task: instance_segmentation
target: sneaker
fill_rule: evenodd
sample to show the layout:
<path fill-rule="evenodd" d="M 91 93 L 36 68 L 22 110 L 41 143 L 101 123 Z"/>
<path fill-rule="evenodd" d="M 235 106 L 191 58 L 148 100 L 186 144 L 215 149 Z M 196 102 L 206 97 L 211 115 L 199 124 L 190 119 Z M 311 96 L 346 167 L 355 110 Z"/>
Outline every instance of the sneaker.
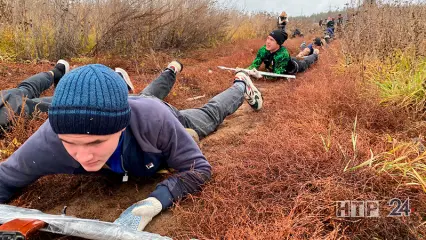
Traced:
<path fill-rule="evenodd" d="M 241 71 L 242 72 L 238 72 L 235 76 L 234 82 L 244 82 L 246 87 L 244 95 L 249 105 L 255 110 L 259 110 L 262 108 L 263 104 L 263 98 L 260 92 L 254 85 L 250 78 L 246 73 Z"/>
<path fill-rule="evenodd" d="M 173 60 L 175 61 L 170 62 L 167 67 L 167 68 L 171 69 L 176 73 L 178 73 L 182 71 L 183 69 L 183 64 L 177 61 L 177 60 Z"/>
<path fill-rule="evenodd" d="M 134 93 L 134 87 L 127 72 L 124 69 L 120 68 L 115 68 L 115 72 L 116 72 L 123 78 L 126 83 L 128 87 L 128 90 L 132 93 Z"/>
<path fill-rule="evenodd" d="M 64 75 L 70 71 L 70 66 L 68 62 L 62 59 L 59 59 L 53 69 L 51 71 L 53 74 L 54 81 L 53 83 L 55 87 L 56 87 L 60 80 Z"/>
<path fill-rule="evenodd" d="M 59 60 L 58 60 L 55 66 L 55 68 L 57 68 L 61 70 L 63 69 L 63 75 L 64 75 L 70 71 L 70 66 L 68 62 L 65 60 L 61 59 Z M 63 67 L 61 66 L 62 64 L 63 66 Z"/>
<path fill-rule="evenodd" d="M 306 42 L 303 42 L 300 46 L 300 50 L 302 51 L 307 47 Z"/>
<path fill-rule="evenodd" d="M 303 56 L 297 55 L 295 58 L 299 60 L 305 60 L 303 59 L 307 56 Z"/>
<path fill-rule="evenodd" d="M 194 132 L 196 131 L 190 128 L 185 128 L 185 129 L 186 130 L 198 145 L 200 142 L 199 136 L 198 136 L 197 132 Z"/>

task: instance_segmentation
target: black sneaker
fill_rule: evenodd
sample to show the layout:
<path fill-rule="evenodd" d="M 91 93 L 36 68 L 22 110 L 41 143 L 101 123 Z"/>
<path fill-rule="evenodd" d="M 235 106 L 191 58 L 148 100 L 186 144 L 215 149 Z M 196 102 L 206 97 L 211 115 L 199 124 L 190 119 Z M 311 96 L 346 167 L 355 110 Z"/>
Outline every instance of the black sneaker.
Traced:
<path fill-rule="evenodd" d="M 70 66 L 68 62 L 62 59 L 61 59 L 59 60 L 58 60 L 53 70 L 52 71 L 54 75 L 54 86 L 56 87 L 60 80 L 64 75 L 70 71 Z"/>

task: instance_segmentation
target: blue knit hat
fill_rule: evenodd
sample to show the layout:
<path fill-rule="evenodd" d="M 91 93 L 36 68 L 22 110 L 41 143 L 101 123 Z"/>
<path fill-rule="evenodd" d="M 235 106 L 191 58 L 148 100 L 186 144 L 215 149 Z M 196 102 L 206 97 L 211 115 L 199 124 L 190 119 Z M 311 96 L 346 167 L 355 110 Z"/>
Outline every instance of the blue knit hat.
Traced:
<path fill-rule="evenodd" d="M 116 133 L 128 126 L 130 119 L 130 108 L 128 102 L 128 90 L 125 81 L 115 72 L 111 69 L 101 64 L 92 64 L 77 68 L 66 74 L 64 76 L 56 87 L 52 102 L 48 112 L 50 125 L 56 134 L 76 134 L 107 135 Z"/>

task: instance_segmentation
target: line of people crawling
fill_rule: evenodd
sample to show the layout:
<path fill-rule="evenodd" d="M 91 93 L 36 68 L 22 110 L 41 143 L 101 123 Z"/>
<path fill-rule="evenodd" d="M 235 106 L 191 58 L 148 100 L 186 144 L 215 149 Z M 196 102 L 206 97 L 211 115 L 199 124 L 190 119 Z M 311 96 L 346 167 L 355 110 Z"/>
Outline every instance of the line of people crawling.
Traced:
<path fill-rule="evenodd" d="M 343 25 L 343 17 L 341 13 L 339 13 L 337 18 L 337 22 L 335 18 L 330 16 L 324 20 L 320 19 L 318 24 L 320 28 L 323 28 L 323 33 L 324 33 L 323 37 L 325 44 L 327 44 L 331 42 L 331 41 L 335 36 L 335 24 L 339 30 Z M 277 28 L 280 29 L 285 32 L 289 19 L 286 12 L 284 11 L 278 16 L 277 21 Z M 299 28 L 295 28 L 291 35 L 291 38 L 300 37 L 304 37 L 304 35 L 300 30 Z"/>
<path fill-rule="evenodd" d="M 306 71 L 318 58 L 320 49 L 323 45 L 320 38 L 315 38 L 313 42 L 305 46 L 296 57 L 291 57 L 283 44 L 289 36 L 281 28 L 271 32 L 267 37 L 265 45 L 260 48 L 248 71 L 238 71 L 232 80 L 229 88 L 212 98 L 203 106 L 199 108 L 180 110 L 163 101 L 175 84 L 176 77 L 183 69 L 183 65 L 177 61 L 172 61 L 157 78 L 138 94 L 134 93 L 134 87 L 127 72 L 120 68 L 113 69 L 100 64 L 90 64 L 70 70 L 69 62 L 60 59 L 52 70 L 34 75 L 20 83 L 17 88 L 1 91 L 0 116 L 0 126 L 5 127 L 10 123 L 11 115 L 22 111 L 31 116 L 36 110 L 48 113 L 48 120 L 17 150 L 5 161 L 0 163 L 0 203 L 6 203 L 21 189 L 45 175 L 64 173 L 77 174 L 104 171 L 112 172 L 123 176 L 123 181 L 127 181 L 128 176 L 151 176 L 164 168 L 173 169 L 175 173 L 157 185 L 155 189 L 147 198 L 132 205 L 117 218 L 116 223 L 141 231 L 156 215 L 172 206 L 174 202 L 190 194 L 197 192 L 212 176 L 212 168 L 201 151 L 194 138 L 201 140 L 216 130 L 226 117 L 233 113 L 246 101 L 256 112 L 263 107 L 263 98 L 261 93 L 256 87 L 250 77 L 259 78 L 263 76 L 257 70 L 263 63 L 268 71 L 280 74 L 294 74 Z M 52 86 L 56 86 L 53 97 L 40 97 L 41 93 Z"/>

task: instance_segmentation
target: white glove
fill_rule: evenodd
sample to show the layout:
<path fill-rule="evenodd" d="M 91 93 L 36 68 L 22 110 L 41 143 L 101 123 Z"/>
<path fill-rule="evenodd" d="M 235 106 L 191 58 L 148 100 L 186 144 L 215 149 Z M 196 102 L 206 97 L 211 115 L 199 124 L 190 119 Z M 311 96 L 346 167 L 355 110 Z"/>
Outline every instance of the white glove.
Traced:
<path fill-rule="evenodd" d="M 121 214 L 119 218 L 114 221 L 114 223 L 128 227 L 134 230 L 143 231 L 146 226 L 152 219 L 154 217 L 160 213 L 162 209 L 162 205 L 160 201 L 154 197 L 150 197 L 135 204 L 134 204 L 128 208 Z"/>
<path fill-rule="evenodd" d="M 248 73 L 249 75 L 258 79 L 262 78 L 262 76 L 257 69 L 254 68 L 254 69 L 248 71 Z"/>

